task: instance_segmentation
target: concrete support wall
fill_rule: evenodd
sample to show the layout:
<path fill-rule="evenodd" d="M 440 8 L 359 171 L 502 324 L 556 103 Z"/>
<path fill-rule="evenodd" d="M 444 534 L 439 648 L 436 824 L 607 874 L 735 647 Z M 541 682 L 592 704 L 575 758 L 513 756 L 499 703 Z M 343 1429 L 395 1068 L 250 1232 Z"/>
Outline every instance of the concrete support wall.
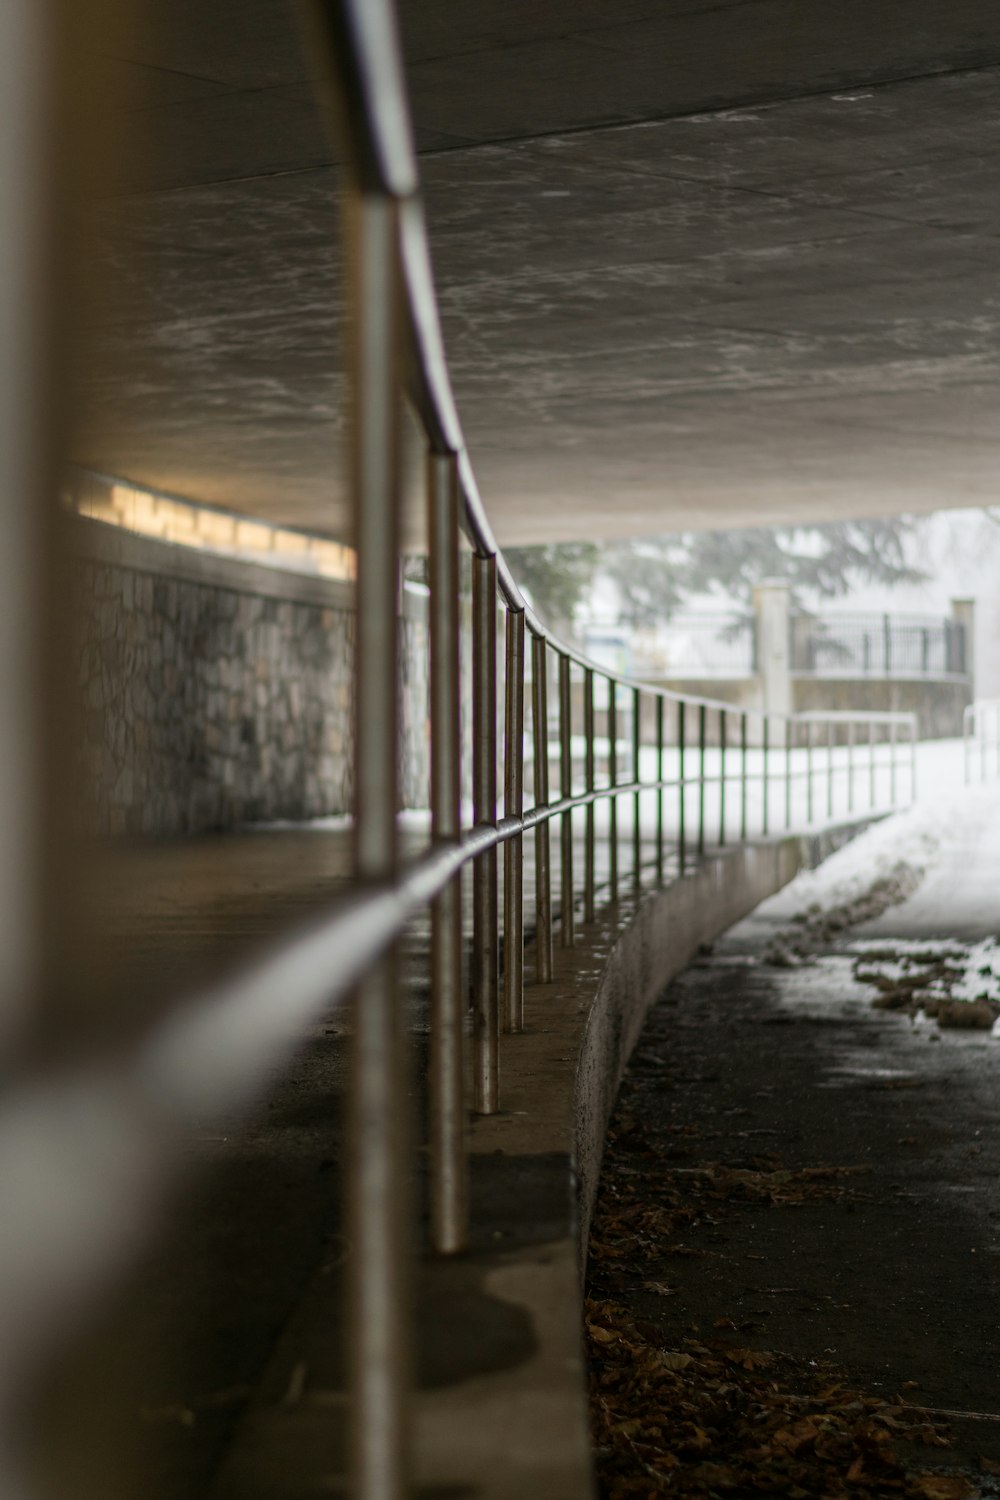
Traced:
<path fill-rule="evenodd" d="M 476 1496 L 478 1500 L 589 1500 L 595 1493 L 581 1329 L 581 1271 L 609 1116 L 624 1068 L 650 1007 L 698 949 L 805 868 L 814 864 L 866 825 L 858 822 L 813 837 L 776 839 L 727 851 L 663 890 L 603 911 L 571 950 L 556 948 L 554 984 L 526 988 L 527 1030 L 500 1038 L 503 1112 L 471 1121 L 471 1170 L 478 1239 L 470 1256 L 439 1259 L 434 1267 L 437 1306 L 468 1308 L 467 1318 L 480 1317 L 477 1366 L 459 1379 L 421 1388 L 414 1403 L 420 1481 L 430 1493 Z M 267 1488 L 258 1476 L 264 1446 L 283 1441 L 289 1459 L 298 1452 L 303 1429 L 278 1401 L 255 1410 L 235 1457 L 243 1461 L 217 1499 L 258 1500 Z"/>
<path fill-rule="evenodd" d="M 936 678 L 836 677 L 796 675 L 790 678 L 791 703 L 793 712 L 854 710 L 915 712 L 918 716 L 919 737 L 925 739 L 961 736 L 963 708 L 973 700 L 972 685 L 968 677 Z M 752 711 L 748 726 L 748 742 L 758 746 L 761 738 L 761 693 L 759 679 L 677 679 L 657 681 L 657 685 L 679 693 L 687 693 L 717 699 L 733 705 L 734 709 Z M 643 734 L 647 743 L 655 737 L 655 717 L 652 702 L 643 705 Z M 717 715 L 710 713 L 707 722 L 707 744 L 718 744 Z M 673 743 L 674 723 L 672 715 L 667 716 L 668 742 Z M 729 744 L 733 743 L 733 728 L 729 727 Z"/>
<path fill-rule="evenodd" d="M 80 625 L 79 674 L 83 705 L 83 767 L 93 823 L 99 832 L 162 836 L 225 828 L 247 821 L 308 818 L 348 811 L 352 794 L 352 700 L 354 620 L 350 585 L 241 563 L 81 521 L 75 584 Z M 404 609 L 401 672 L 403 805 L 427 804 L 427 631 L 419 607 Z"/>
<path fill-rule="evenodd" d="M 975 601 L 970 599 L 951 599 L 950 604 L 951 618 L 954 624 L 961 627 L 964 633 L 964 670 L 970 681 L 971 696 L 975 697 Z"/>
<path fill-rule="evenodd" d="M 782 581 L 765 581 L 754 589 L 753 600 L 756 628 L 757 671 L 761 684 L 761 706 L 767 713 L 788 714 L 791 710 L 790 670 L 791 666 L 790 605 L 790 586 Z"/>
<path fill-rule="evenodd" d="M 918 717 L 918 737 L 924 740 L 961 736 L 964 707 L 972 701 L 971 681 L 963 677 L 933 679 L 911 678 L 836 678 L 797 676 L 792 679 L 792 703 L 795 712 L 842 710 L 912 712 Z"/>

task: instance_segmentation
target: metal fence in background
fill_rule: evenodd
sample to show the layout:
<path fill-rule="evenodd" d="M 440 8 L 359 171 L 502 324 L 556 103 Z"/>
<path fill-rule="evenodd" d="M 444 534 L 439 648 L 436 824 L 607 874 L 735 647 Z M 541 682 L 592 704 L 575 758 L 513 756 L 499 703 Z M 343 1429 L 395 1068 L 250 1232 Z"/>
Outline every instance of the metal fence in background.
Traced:
<path fill-rule="evenodd" d="M 791 618 L 792 670 L 800 673 L 835 676 L 937 676 L 966 673 L 966 647 L 964 626 L 946 617 L 891 614 L 850 614 L 823 616 L 800 613 Z"/>

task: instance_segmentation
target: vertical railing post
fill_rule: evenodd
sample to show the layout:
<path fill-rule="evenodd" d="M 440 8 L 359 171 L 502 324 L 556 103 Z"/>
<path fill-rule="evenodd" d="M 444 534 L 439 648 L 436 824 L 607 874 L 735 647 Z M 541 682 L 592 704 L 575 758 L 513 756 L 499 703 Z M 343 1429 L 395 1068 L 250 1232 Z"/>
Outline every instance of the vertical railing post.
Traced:
<path fill-rule="evenodd" d="M 523 814 L 524 662 L 525 620 L 523 611 L 508 609 L 506 627 L 504 810 L 507 818 L 520 818 Z M 504 1027 L 507 1032 L 521 1033 L 524 1023 L 523 863 L 523 834 L 518 834 L 504 842 Z"/>
<path fill-rule="evenodd" d="M 828 721 L 827 726 L 827 815 L 828 821 L 833 819 L 834 809 L 834 725 L 832 721 Z"/>
<path fill-rule="evenodd" d="M 785 828 L 790 830 L 792 823 L 793 754 L 793 726 L 797 723 L 789 716 L 784 720 L 785 734 Z"/>
<path fill-rule="evenodd" d="M 608 784 L 613 789 L 617 784 L 617 717 L 616 684 L 614 679 L 608 679 L 608 705 L 607 712 L 609 745 L 608 764 Z M 609 799 L 609 894 L 611 902 L 616 902 L 618 897 L 618 831 L 617 798 L 613 793 Z"/>
<path fill-rule="evenodd" d="M 464 1047 L 464 997 L 462 991 L 461 879 L 455 878 L 432 904 L 430 1077 L 429 1094 L 431 1172 L 431 1242 L 438 1253 L 454 1253 L 466 1249 L 468 1208 Z M 430 561 L 430 721 L 432 838 L 435 844 L 456 843 L 460 836 L 460 777 L 459 500 L 457 466 L 453 455 L 430 454 L 428 461 L 428 530 Z"/>
<path fill-rule="evenodd" d="M 847 752 L 848 768 L 847 780 L 848 784 L 848 812 L 852 812 L 854 808 L 854 769 L 855 724 L 852 719 L 848 726 Z"/>
<path fill-rule="evenodd" d="M 588 801 L 585 814 L 584 920 L 589 923 L 595 920 L 596 853 L 596 809 L 593 801 Z M 593 793 L 596 785 L 595 729 L 594 676 L 592 668 L 586 668 L 584 678 L 585 785 L 587 793 Z"/>
<path fill-rule="evenodd" d="M 546 807 L 549 801 L 549 769 L 547 663 L 546 642 L 543 636 L 532 636 L 532 705 L 535 806 Z M 551 897 L 550 834 L 548 821 L 544 820 L 535 826 L 536 979 L 538 983 L 551 983 L 553 972 Z"/>
<path fill-rule="evenodd" d="M 740 816 L 740 839 L 746 841 L 748 834 L 748 715 L 744 710 L 740 717 L 740 741 L 741 761 L 740 784 L 741 811 Z"/>
<path fill-rule="evenodd" d="M 698 826 L 697 849 L 699 856 L 704 855 L 705 845 L 705 816 L 706 806 L 705 802 L 706 780 L 706 747 L 707 709 L 705 704 L 699 704 L 698 720 L 699 769 L 698 778 Z"/>
<path fill-rule="evenodd" d="M 573 947 L 575 933 L 574 908 L 573 834 L 572 809 L 561 814 L 560 841 L 560 943 L 563 948 Z M 559 722 L 560 728 L 560 788 L 562 798 L 572 796 L 572 715 L 570 658 L 561 652 L 558 657 Z"/>
<path fill-rule="evenodd" d="M 638 784 L 641 780 L 641 696 L 639 688 L 632 690 L 632 780 Z M 633 801 L 633 876 L 636 889 L 641 885 L 641 794 L 636 791 Z"/>
<path fill-rule="evenodd" d="M 349 199 L 348 235 L 353 315 L 350 360 L 353 399 L 351 466 L 357 570 L 354 863 L 359 884 L 391 882 L 397 871 L 398 619 L 400 428 L 397 364 L 400 315 L 395 204 L 388 198 L 356 191 Z M 351 1159 L 348 1194 L 350 1256 L 348 1274 L 351 1366 L 354 1493 L 362 1500 L 401 1500 L 408 1487 L 409 1308 L 407 1253 L 409 1235 L 404 1072 L 404 1027 L 395 952 L 374 965 L 357 991 L 351 1085 Z"/>
<path fill-rule="evenodd" d="M 719 839 L 720 847 L 725 846 L 726 834 L 726 770 L 727 726 L 726 709 L 719 709 L 719 733 L 720 747 L 719 770 L 719 794 L 720 804 Z"/>
<path fill-rule="evenodd" d="M 892 629 L 890 616 L 886 612 L 883 616 L 883 646 L 885 675 L 890 677 L 892 670 Z"/>
<path fill-rule="evenodd" d="M 806 723 L 807 739 L 807 768 L 806 772 L 807 784 L 807 824 L 811 825 L 814 820 L 814 749 L 815 725 L 811 720 Z"/>
<path fill-rule="evenodd" d="M 877 799 L 875 725 L 873 720 L 869 720 L 868 731 L 869 763 L 869 807 L 874 808 Z"/>
<path fill-rule="evenodd" d="M 68 348 L 67 297 L 88 258 L 79 254 L 79 230 L 114 186 L 102 151 L 114 116 L 110 105 L 97 120 L 91 92 L 98 73 L 93 57 L 79 47 L 98 25 L 109 48 L 123 42 L 124 18 L 107 9 L 97 16 L 39 0 L 9 0 L 0 9 L 0 69 L 3 75 L 3 128 L 0 132 L 0 330 L 0 510 L 4 539 L 0 559 L 0 909 L 0 1068 L 13 1095 L 22 1055 L 78 1041 L 80 956 L 69 938 L 77 923 L 76 899 L 90 877 L 67 830 L 77 814 L 75 703 L 78 685 L 72 652 L 77 624 L 66 570 L 78 568 L 78 558 L 65 556 L 65 523 L 58 497 L 64 478 L 66 426 L 74 385 Z M 92 934 L 105 951 L 107 935 Z"/>
<path fill-rule="evenodd" d="M 964 711 L 963 718 L 963 737 L 965 784 L 969 785 L 971 781 L 971 756 L 974 706 L 969 705 Z"/>
<path fill-rule="evenodd" d="M 656 876 L 658 885 L 662 885 L 664 876 L 664 793 L 663 789 L 664 771 L 664 699 L 659 694 L 656 699 L 657 800 L 656 817 Z"/>
<path fill-rule="evenodd" d="M 685 763 L 686 741 L 686 704 L 681 700 L 678 704 L 678 771 L 677 776 L 678 798 L 678 864 L 679 874 L 684 875 L 686 864 L 686 786 Z"/>
<path fill-rule="evenodd" d="M 918 727 L 916 719 L 912 718 L 910 722 L 910 744 L 911 802 L 915 802 L 917 795 L 917 733 Z"/>
<path fill-rule="evenodd" d="M 897 799 L 897 727 L 896 720 L 891 720 L 890 727 L 890 799 L 891 806 L 895 807 Z"/>
<path fill-rule="evenodd" d="M 763 794 L 762 827 L 762 833 L 765 837 L 769 831 L 769 754 L 770 720 L 769 715 L 765 714 L 763 718 L 762 749 L 762 772 Z"/>
<path fill-rule="evenodd" d="M 495 846 L 475 858 L 473 874 L 473 1050 L 474 1107 L 479 1113 L 492 1114 L 498 1109 L 499 1077 L 498 905 L 497 852 Z M 497 673 L 496 628 L 497 601 L 495 556 L 473 556 L 473 805 L 475 825 L 495 826 L 497 810 L 497 754 L 496 737 Z"/>
<path fill-rule="evenodd" d="M 981 722 L 979 726 L 980 746 L 980 780 L 985 783 L 987 776 L 987 765 L 988 711 L 984 708 L 981 714 Z"/>

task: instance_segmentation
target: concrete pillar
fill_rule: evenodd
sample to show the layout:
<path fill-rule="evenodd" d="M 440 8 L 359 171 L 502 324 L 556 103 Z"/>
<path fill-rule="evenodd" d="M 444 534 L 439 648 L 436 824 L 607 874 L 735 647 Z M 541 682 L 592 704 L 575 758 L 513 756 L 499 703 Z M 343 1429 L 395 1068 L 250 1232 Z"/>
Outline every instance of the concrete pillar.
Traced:
<path fill-rule="evenodd" d="M 964 671 L 971 681 L 973 698 L 975 694 L 975 601 L 971 599 L 951 599 L 950 604 L 950 612 L 953 625 L 964 627 L 965 650 Z M 961 657 L 949 663 L 949 670 L 958 670 L 961 664 Z"/>
<path fill-rule="evenodd" d="M 788 714 L 792 709 L 790 610 L 790 586 L 783 580 L 765 580 L 754 588 L 753 601 L 756 635 L 757 673 L 761 681 L 762 707 L 767 713 Z M 772 744 L 784 738 L 777 724 L 772 727 Z"/>

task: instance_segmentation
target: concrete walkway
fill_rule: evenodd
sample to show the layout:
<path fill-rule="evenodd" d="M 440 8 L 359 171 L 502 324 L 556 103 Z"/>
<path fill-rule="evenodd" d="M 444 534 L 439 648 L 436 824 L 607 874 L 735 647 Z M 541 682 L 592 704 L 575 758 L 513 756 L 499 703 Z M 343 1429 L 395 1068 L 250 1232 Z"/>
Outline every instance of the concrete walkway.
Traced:
<path fill-rule="evenodd" d="M 40 1463 L 53 1493 L 107 1500 L 186 1500 L 205 1493 L 252 1401 L 284 1411 L 284 1396 L 268 1373 L 278 1348 L 282 1382 L 308 1358 L 311 1384 L 343 1388 L 340 1271 L 346 1254 L 341 1222 L 342 1109 L 347 1079 L 349 1021 L 342 1011 L 310 1029 L 292 1066 L 278 1075 L 263 1112 L 194 1134 L 185 1148 L 190 1160 L 189 1186 L 151 1253 L 140 1262 L 112 1314 L 86 1341 L 38 1419 Z M 108 849 L 88 892 L 93 918 L 106 936 L 92 981 L 108 1026 L 121 1038 L 144 1030 L 183 993 L 238 969 L 282 935 L 318 917 L 350 884 L 350 833 L 345 826 L 262 829 L 229 836 Z M 535 1342 L 529 1324 L 477 1289 L 483 1268 L 441 1292 L 433 1269 L 424 1276 L 421 1380 L 434 1390 L 474 1370 L 529 1358 Z M 507 1255 L 552 1233 L 553 1212 L 564 1234 L 570 1209 L 568 1161 L 555 1154 L 504 1189 L 488 1157 L 507 1143 L 529 1103 L 514 1092 L 507 1072 L 499 1137 L 484 1144 L 473 1180 L 474 1214 L 486 1238 L 497 1234 Z M 415 1081 L 422 1078 L 427 1029 L 424 981 L 428 923 L 420 919 L 406 938 Z M 576 1336 L 574 1273 L 563 1269 L 552 1292 Z M 330 1442 L 342 1462 L 343 1397 L 337 1414 L 320 1413 L 321 1450 Z M 533 840 L 526 840 L 525 894 L 529 940 L 533 926 Z M 408 854 L 418 853 L 427 836 L 418 819 L 405 833 Z M 622 843 L 621 890 L 633 889 L 630 852 Z M 532 993 L 529 947 L 527 1003 L 535 1028 L 542 998 Z M 592 980 L 569 989 L 571 1012 L 592 992 Z M 582 1427 L 583 1407 L 560 1391 L 570 1421 Z M 558 918 L 559 840 L 552 849 L 554 907 Z M 115 1453 L 119 1490 L 109 1491 L 105 1457 Z M 546 1013 L 558 1012 L 558 988 L 545 987 Z M 598 881 L 606 879 L 607 847 L 598 843 Z M 284 1443 L 277 1443 L 268 1462 L 286 1463 Z M 414 1115 L 423 1108 L 420 1085 L 414 1082 Z M 617 930 L 617 918 L 603 934 L 605 949 Z M 583 848 L 576 842 L 578 890 Z M 646 840 L 642 857 L 651 862 L 654 846 Z M 535 1386 L 552 1385 L 543 1368 Z M 488 1259 L 496 1244 L 477 1245 Z"/>
<path fill-rule="evenodd" d="M 87 1470 L 88 1455 L 123 1455 L 122 1496 L 174 1500 L 203 1494 L 279 1351 L 282 1380 L 297 1370 L 295 1309 L 321 1306 L 327 1363 L 336 1344 L 331 1295 L 345 1252 L 339 1215 L 340 1111 L 346 1073 L 346 1018 L 333 1014 L 306 1036 L 294 1067 L 278 1076 L 265 1112 L 191 1139 L 191 1187 L 152 1255 L 140 1266 L 111 1323 L 97 1330 L 40 1419 L 46 1464 L 57 1492 L 114 1500 L 100 1469 Z M 237 967 L 287 929 L 314 918 L 346 887 L 349 863 L 348 834 L 344 828 L 266 831 L 109 854 L 107 869 L 91 890 L 94 917 L 113 937 L 97 982 L 116 1030 L 139 1029 L 186 987 Z M 551 1229 L 546 1202 L 568 1215 L 568 1156 L 526 1139 L 514 1149 L 532 1164 L 503 1189 L 487 1169 L 490 1153 L 512 1149 L 521 1110 L 537 1110 L 540 1095 L 530 1071 L 497 1119 L 498 1136 L 480 1130 L 475 1186 L 513 1257 Z M 529 997 L 541 1069 L 567 1074 L 571 1094 L 574 1057 L 561 1040 L 560 1004 L 571 1029 L 587 1006 L 620 923 L 630 914 L 632 876 L 626 840 L 621 857 L 622 912 L 578 947 L 571 965 L 559 954 L 565 989 Z M 502 1359 L 521 1360 L 533 1335 L 505 1313 L 489 1339 Z M 410 994 L 415 1049 L 420 1052 L 426 1035 L 423 989 L 415 984 Z M 456 1339 L 445 1371 L 427 1371 L 431 1390 L 449 1382 L 469 1340 Z M 550 1301 L 573 1337 L 573 1309 L 557 1300 L 574 1282 L 564 1267 Z M 459 1303 L 483 1314 L 489 1326 L 495 1310 L 470 1284 Z M 407 941 L 417 955 L 426 947 L 426 924 L 417 924 Z M 283 1411 L 284 1397 L 267 1374 L 269 1408 Z M 324 1390 L 340 1383 L 335 1364 L 323 1370 Z M 550 1386 L 543 1360 L 535 1371 L 537 1391 Z M 553 839 L 554 891 L 558 891 L 558 840 Z M 526 885 L 530 912 L 532 874 L 528 839 Z M 569 1141 L 562 1118 L 550 1138 Z M 417 847 L 424 835 L 418 826 L 408 836 Z M 82 1426 L 89 1433 L 86 1445 L 73 1438 Z M 523 1479 L 513 1477 L 512 1493 L 523 1491 Z M 249 1493 L 239 1477 L 233 1494 Z M 512 1261 L 502 1274 L 520 1275 Z M 442 1306 L 435 1292 L 427 1306 Z"/>
<path fill-rule="evenodd" d="M 967 798 L 959 798 L 957 815 L 945 825 L 931 865 L 916 891 L 901 904 L 886 911 L 882 917 L 857 927 L 858 937 L 883 937 L 903 939 L 950 938 L 968 943 L 1000 935 L 1000 795 L 993 789 L 973 790 Z"/>
<path fill-rule="evenodd" d="M 896 1471 L 851 1449 L 839 1469 L 803 1450 L 797 1483 L 805 1494 L 898 1494 L 905 1473 L 906 1494 L 994 1495 L 1000 1442 L 996 1371 L 1000 1345 L 1000 1192 L 995 1165 L 1000 1151 L 1000 1043 L 986 1030 L 943 1029 L 921 1015 L 872 1007 L 875 990 L 860 978 L 876 948 L 887 961 L 914 940 L 947 940 L 959 964 L 962 944 L 1000 936 L 1000 787 L 971 790 L 871 831 L 814 875 L 803 875 L 729 933 L 673 983 L 650 1017 L 620 1095 L 590 1271 L 590 1295 L 620 1305 L 658 1347 L 686 1349 L 699 1339 L 721 1358 L 735 1345 L 772 1361 L 767 1375 L 804 1402 L 816 1372 L 868 1398 L 931 1407 L 955 1446 L 936 1450 L 896 1440 Z M 830 941 L 796 919 L 813 906 L 837 909 L 838 891 L 855 899 L 866 864 L 871 884 L 886 866 L 894 848 L 902 862 L 918 848 L 929 862 L 923 880 L 907 899 Z M 716 1402 L 707 1449 L 673 1452 L 670 1494 L 703 1493 L 697 1464 L 717 1463 L 758 1489 L 768 1483 L 760 1433 L 754 1461 Z M 621 1227 L 631 1211 L 663 1212 L 675 1229 L 636 1257 Z M 607 1496 L 623 1493 L 637 1456 L 605 1438 L 600 1467 Z M 913 1476 L 941 1470 L 941 1487 Z M 700 1398 L 691 1376 L 690 1411 Z"/>

